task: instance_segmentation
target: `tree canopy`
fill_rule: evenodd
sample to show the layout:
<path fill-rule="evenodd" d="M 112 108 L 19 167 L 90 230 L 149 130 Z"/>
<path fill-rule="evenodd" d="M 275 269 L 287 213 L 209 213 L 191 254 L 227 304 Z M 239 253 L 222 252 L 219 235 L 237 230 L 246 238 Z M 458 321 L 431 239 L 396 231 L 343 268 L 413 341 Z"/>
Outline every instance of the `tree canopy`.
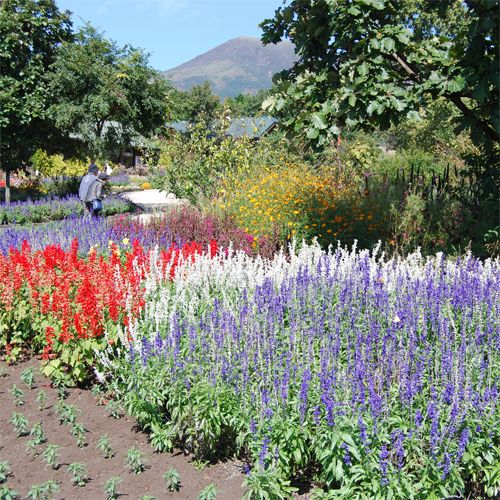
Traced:
<path fill-rule="evenodd" d="M 54 100 L 50 110 L 58 128 L 67 133 L 73 133 L 88 145 L 88 152 L 92 159 L 99 158 L 103 159 L 117 153 L 120 146 L 129 146 L 141 135 L 146 136 L 165 124 L 167 110 L 167 95 L 171 87 L 159 73 L 148 65 L 149 55 L 138 49 L 128 46 L 120 47 L 114 42 L 105 39 L 99 31 L 87 24 L 77 32 L 75 43 L 63 43 L 59 50 L 58 57 L 52 68 L 50 79 L 50 86 Z"/>
<path fill-rule="evenodd" d="M 8 184 L 10 170 L 22 168 L 28 161 L 35 147 L 45 142 L 54 131 L 48 124 L 47 107 L 49 91 L 44 77 L 55 59 L 58 46 L 63 42 L 70 42 L 73 38 L 69 12 L 60 13 L 53 0 L 0 0 L 0 148 L 2 169 L 7 172 L 7 184 L 6 199 L 9 195 Z"/>
<path fill-rule="evenodd" d="M 418 119 L 425 114 L 424 104 L 428 98 L 435 99 L 441 96 L 453 103 L 460 112 L 455 120 L 456 133 L 468 128 L 473 140 L 488 147 L 498 143 L 500 135 L 499 94 L 499 0 L 443 0 L 439 1 L 377 0 L 294 0 L 275 11 L 275 18 L 266 20 L 261 24 L 264 44 L 277 43 L 287 37 L 295 44 L 299 59 L 290 70 L 275 76 L 276 93 L 265 101 L 264 106 L 269 111 L 286 107 L 294 110 L 293 117 L 283 123 L 288 132 L 303 134 L 313 146 L 321 146 L 337 136 L 340 127 L 347 125 L 366 129 L 374 126 L 385 128 L 407 118 Z"/>

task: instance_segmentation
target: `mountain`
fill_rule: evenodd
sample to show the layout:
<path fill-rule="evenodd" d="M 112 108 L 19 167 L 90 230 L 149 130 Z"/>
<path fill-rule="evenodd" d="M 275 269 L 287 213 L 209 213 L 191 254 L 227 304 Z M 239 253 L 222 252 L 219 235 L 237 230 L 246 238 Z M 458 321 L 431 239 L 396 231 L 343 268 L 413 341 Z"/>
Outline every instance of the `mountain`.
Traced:
<path fill-rule="evenodd" d="M 244 95 L 248 93 L 255 95 L 261 89 L 269 89 L 272 84 L 272 76 L 281 70 L 290 68 L 297 58 L 294 52 L 294 45 L 288 41 L 263 46 L 260 38 L 238 37 L 218 46 L 211 50 L 175 68 L 161 72 L 178 90 L 189 90 L 193 85 L 202 84 L 207 80 L 211 82 L 213 92 L 222 97 L 234 97 L 240 93 Z"/>

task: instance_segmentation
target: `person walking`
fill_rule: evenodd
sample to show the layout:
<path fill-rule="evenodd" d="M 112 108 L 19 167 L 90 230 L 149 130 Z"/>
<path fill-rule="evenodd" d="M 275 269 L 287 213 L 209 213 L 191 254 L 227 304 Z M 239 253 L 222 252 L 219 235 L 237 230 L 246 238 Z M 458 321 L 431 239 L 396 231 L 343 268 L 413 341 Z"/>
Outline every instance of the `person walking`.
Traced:
<path fill-rule="evenodd" d="M 97 178 L 96 177 L 88 189 L 85 199 L 85 202 L 90 204 L 92 208 L 92 216 L 97 218 L 102 209 L 102 201 L 106 196 L 104 190 L 106 182 L 110 177 L 105 173 L 101 173 Z"/>
<path fill-rule="evenodd" d="M 83 204 L 84 212 L 84 218 L 90 218 L 92 213 L 92 200 L 89 202 L 86 201 L 88 191 L 90 187 L 95 180 L 99 172 L 99 169 L 96 164 L 92 163 L 88 168 L 88 173 L 82 178 L 79 189 L 79 198 Z"/>

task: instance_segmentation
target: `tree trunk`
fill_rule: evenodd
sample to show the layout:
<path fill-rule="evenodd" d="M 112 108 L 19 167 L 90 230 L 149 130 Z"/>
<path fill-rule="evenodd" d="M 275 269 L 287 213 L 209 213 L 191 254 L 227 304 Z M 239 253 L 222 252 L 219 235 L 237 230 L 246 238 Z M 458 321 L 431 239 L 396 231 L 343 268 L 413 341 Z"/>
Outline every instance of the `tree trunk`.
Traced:
<path fill-rule="evenodd" d="M 6 170 L 6 176 L 5 195 L 5 202 L 7 205 L 10 204 L 10 170 L 8 167 Z"/>

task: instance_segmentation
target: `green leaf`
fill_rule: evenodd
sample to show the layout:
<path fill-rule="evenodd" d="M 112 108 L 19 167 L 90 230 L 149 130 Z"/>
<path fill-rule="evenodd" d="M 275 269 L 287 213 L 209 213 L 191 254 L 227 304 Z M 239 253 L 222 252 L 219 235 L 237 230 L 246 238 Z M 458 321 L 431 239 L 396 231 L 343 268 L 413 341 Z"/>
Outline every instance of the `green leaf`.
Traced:
<path fill-rule="evenodd" d="M 390 52 L 394 51 L 395 45 L 395 43 L 393 39 L 389 38 L 384 38 L 382 41 L 382 47 L 389 52 Z"/>
<path fill-rule="evenodd" d="M 323 114 L 319 113 L 313 113 L 311 119 L 312 117 L 312 122 L 315 127 L 319 129 L 323 129 L 327 128 L 327 125 L 324 118 Z"/>
<path fill-rule="evenodd" d="M 319 130 L 317 129 L 309 129 L 306 134 L 307 138 L 312 139 L 316 139 L 319 135 Z"/>
<path fill-rule="evenodd" d="M 353 93 L 349 98 L 349 102 L 350 106 L 355 106 L 356 101 L 356 97 Z"/>

